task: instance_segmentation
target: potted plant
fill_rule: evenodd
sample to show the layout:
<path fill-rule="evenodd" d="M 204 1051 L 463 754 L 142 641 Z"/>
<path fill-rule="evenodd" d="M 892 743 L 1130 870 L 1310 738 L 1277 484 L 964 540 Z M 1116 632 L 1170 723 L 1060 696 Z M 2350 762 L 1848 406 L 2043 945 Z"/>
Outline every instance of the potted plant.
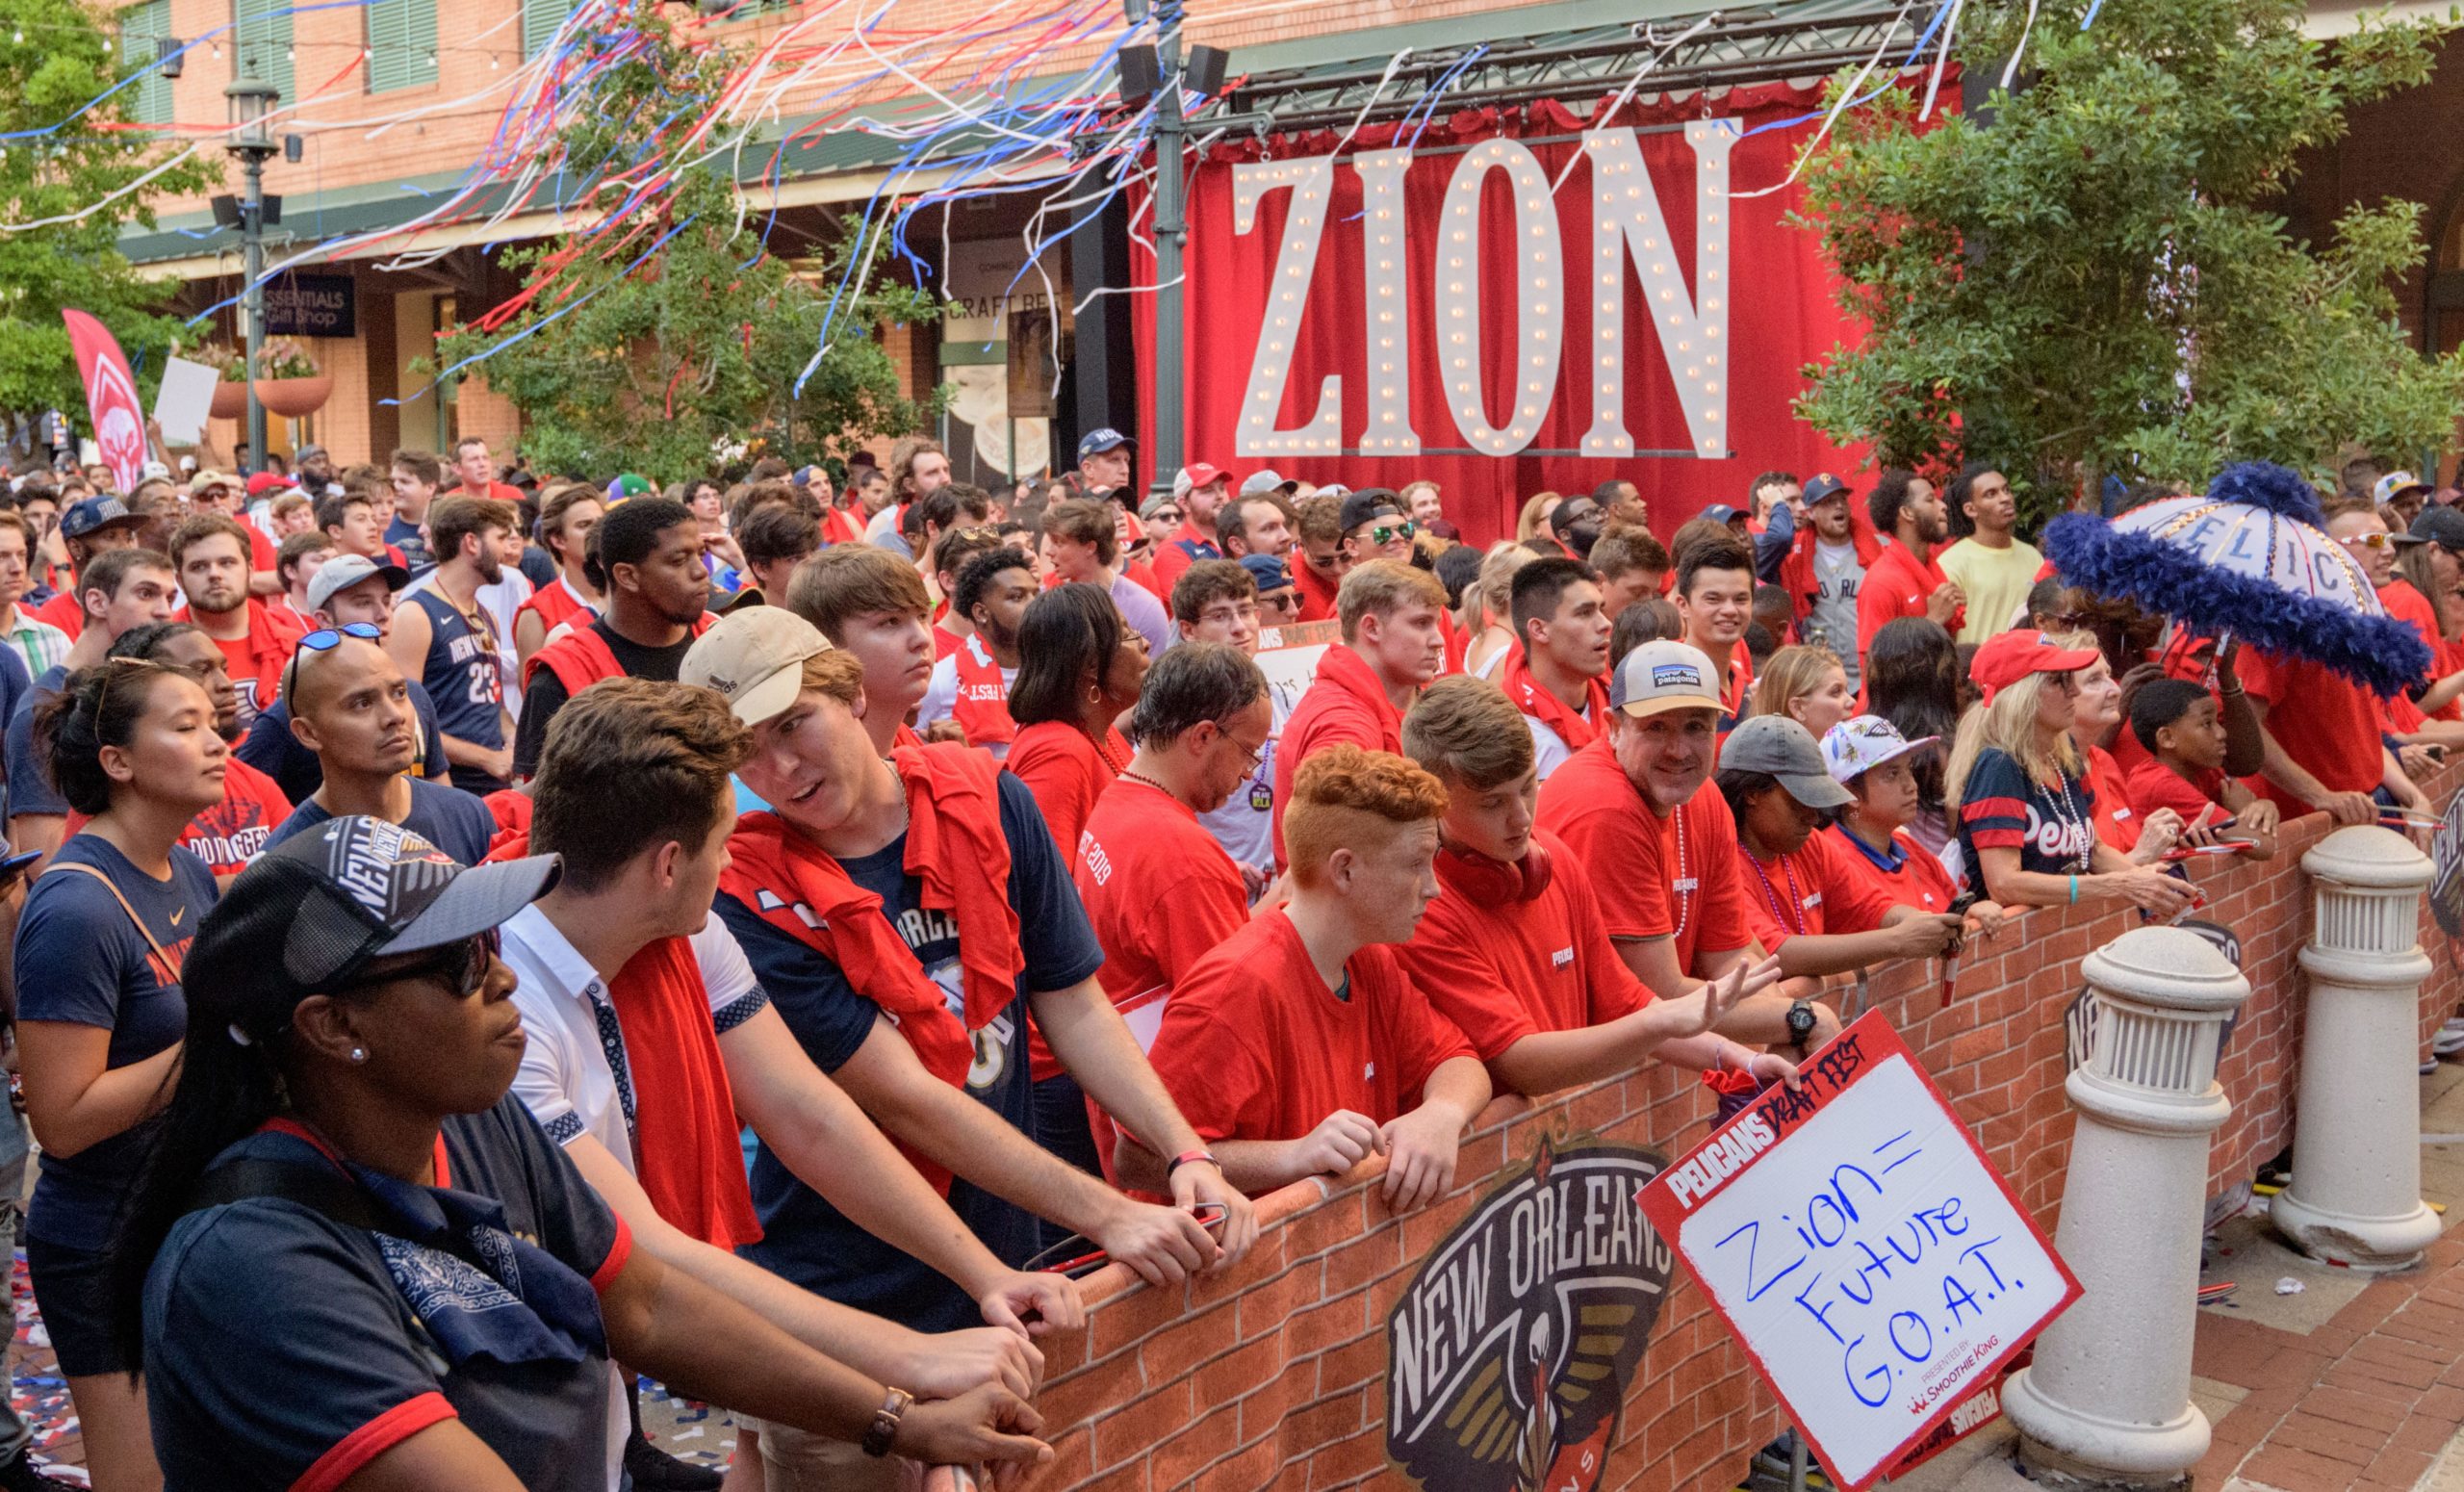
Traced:
<path fill-rule="evenodd" d="M 331 395 L 332 375 L 321 372 L 303 347 L 291 338 L 276 338 L 266 343 L 260 351 L 255 387 L 258 400 L 270 413 L 286 418 L 301 418 L 320 409 Z"/>
<path fill-rule="evenodd" d="M 216 419 L 238 420 L 244 416 L 246 406 L 245 369 L 244 357 L 236 349 L 222 344 L 208 344 L 198 347 L 190 355 L 193 360 L 216 368 L 219 379 L 211 398 L 210 413 Z"/>

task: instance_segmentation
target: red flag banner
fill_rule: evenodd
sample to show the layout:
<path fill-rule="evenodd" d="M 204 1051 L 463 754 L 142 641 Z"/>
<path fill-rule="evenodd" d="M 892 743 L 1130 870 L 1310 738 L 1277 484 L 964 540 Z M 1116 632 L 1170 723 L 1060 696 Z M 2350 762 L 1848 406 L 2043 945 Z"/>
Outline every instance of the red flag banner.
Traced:
<path fill-rule="evenodd" d="M 90 413 L 104 464 L 110 468 L 121 495 L 132 493 L 141 478 L 148 449 L 142 408 L 134 375 L 113 333 L 90 313 L 64 309 L 63 313 L 86 389 Z"/>
<path fill-rule="evenodd" d="M 1191 172 L 1185 266 L 1186 454 L 1244 474 L 1264 467 L 1315 481 L 1397 486 L 1422 476 L 1440 482 L 1448 513 L 1475 541 L 1511 533 L 1521 502 L 1540 491 L 1584 492 L 1614 476 L 1637 482 L 1662 533 L 1714 501 L 1742 505 L 1756 474 L 1855 470 L 1862 452 L 1836 448 L 1792 413 L 1808 366 L 1861 331 L 1838 308 L 1815 232 L 1784 220 L 1804 202 L 1802 184 L 1754 195 L 1784 180 L 1814 126 L 1786 122 L 1819 106 L 1819 92 L 1778 84 L 1629 107 L 1595 122 L 1550 102 L 1363 129 L 1218 143 Z M 1139 297 L 1141 364 L 1152 368 L 1152 297 Z M 1152 284 L 1154 261 L 1142 243 L 1132 249 L 1142 280 Z"/>

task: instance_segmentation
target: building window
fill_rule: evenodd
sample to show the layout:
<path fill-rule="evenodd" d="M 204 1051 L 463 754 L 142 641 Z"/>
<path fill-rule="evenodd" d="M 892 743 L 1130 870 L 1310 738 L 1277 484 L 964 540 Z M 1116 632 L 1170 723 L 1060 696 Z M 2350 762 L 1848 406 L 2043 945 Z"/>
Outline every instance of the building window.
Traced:
<path fill-rule="evenodd" d="M 526 59 L 536 55 L 547 46 L 567 18 L 577 7 L 576 0 L 522 0 L 522 39 L 523 56 Z"/>
<path fill-rule="evenodd" d="M 368 58 L 366 72 L 368 92 L 376 93 L 434 84 L 439 74 L 436 52 L 437 31 L 435 0 L 371 0 L 366 9 Z"/>
<path fill-rule="evenodd" d="M 124 66 L 140 71 L 140 80 L 133 91 L 133 120 L 145 124 L 168 124 L 173 118 L 172 84 L 160 72 L 160 42 L 170 36 L 169 0 L 147 0 L 119 12 Z"/>
<path fill-rule="evenodd" d="M 239 57 L 238 74 L 273 84 L 285 104 L 295 100 L 293 50 L 293 11 L 291 0 L 234 0 L 235 36 Z"/>

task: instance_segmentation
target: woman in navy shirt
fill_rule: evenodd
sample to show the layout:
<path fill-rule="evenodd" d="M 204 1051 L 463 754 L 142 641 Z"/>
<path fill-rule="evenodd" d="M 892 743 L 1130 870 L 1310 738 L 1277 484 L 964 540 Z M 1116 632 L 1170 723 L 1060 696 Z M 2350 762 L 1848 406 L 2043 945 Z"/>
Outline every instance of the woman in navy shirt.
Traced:
<path fill-rule="evenodd" d="M 399 825 L 349 814 L 291 837 L 244 870 L 196 936 L 186 1062 L 113 1260 L 117 1339 L 146 1376 L 155 1443 L 168 1492 L 255 1492 L 298 1487 L 401 1492 L 604 1492 L 620 1485 L 628 1409 L 611 1362 L 618 1359 L 698 1398 L 887 1453 L 949 1464 L 1047 1461 L 1033 1409 L 998 1383 L 928 1404 L 834 1363 L 711 1288 L 632 1248 L 629 1231 L 509 1093 L 526 1042 L 496 928 L 554 885 L 559 862 L 544 856 L 464 868 Z"/>
<path fill-rule="evenodd" d="M 67 807 L 90 817 L 62 847 L 31 891 L 16 933 L 21 1064 L 28 1116 L 44 1153 L 27 1222 L 28 1254 L 36 1297 L 82 1423 L 89 1467 L 98 1492 L 156 1484 L 141 1391 L 112 1339 L 106 1252 L 116 1210 L 134 1179 L 146 1136 L 168 1096 L 187 1022 L 180 965 L 217 890 L 211 870 L 178 842 L 193 817 L 222 802 L 227 757 L 210 696 L 192 676 L 151 661 L 120 657 L 76 674 L 37 707 L 34 741 Z"/>

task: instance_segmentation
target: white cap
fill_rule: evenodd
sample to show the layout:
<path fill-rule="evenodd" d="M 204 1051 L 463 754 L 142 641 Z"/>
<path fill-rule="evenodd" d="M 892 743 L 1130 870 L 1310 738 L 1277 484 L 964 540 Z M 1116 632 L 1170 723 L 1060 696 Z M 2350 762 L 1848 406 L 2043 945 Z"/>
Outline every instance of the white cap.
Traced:
<path fill-rule="evenodd" d="M 1937 746 L 1940 738 L 1933 734 L 1911 742 L 1886 718 L 1869 714 L 1857 716 L 1833 727 L 1820 741 L 1825 765 L 1834 780 L 1844 785 L 1873 769 L 1900 758 Z"/>

